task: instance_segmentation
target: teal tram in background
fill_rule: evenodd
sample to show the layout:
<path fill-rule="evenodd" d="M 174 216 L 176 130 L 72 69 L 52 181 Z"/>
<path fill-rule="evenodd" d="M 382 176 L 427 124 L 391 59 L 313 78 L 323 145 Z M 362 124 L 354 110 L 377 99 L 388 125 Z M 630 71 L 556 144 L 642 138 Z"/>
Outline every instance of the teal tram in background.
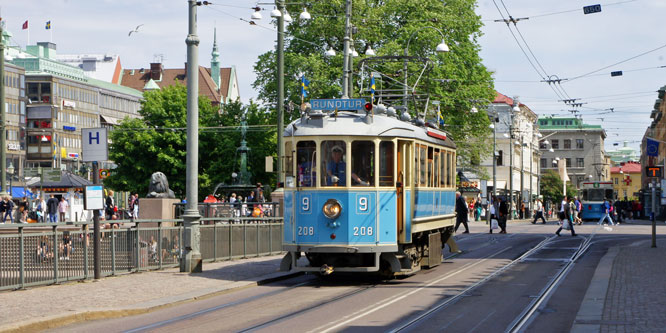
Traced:
<path fill-rule="evenodd" d="M 446 133 L 420 121 L 411 121 L 407 115 L 397 116 L 392 108 L 387 109 L 380 105 L 375 107 L 375 115 L 367 111 L 325 113 L 309 110 L 299 119 L 289 124 L 284 133 L 285 156 L 284 219 L 283 249 L 287 252 L 281 264 L 281 269 L 317 272 L 325 275 L 335 272 L 380 272 L 389 276 L 416 272 L 423 266 L 432 267 L 441 263 L 442 249 L 447 241 L 453 250 L 457 250 L 452 237 L 455 222 L 456 146 Z M 298 266 L 298 259 L 304 255 L 309 265 Z"/>

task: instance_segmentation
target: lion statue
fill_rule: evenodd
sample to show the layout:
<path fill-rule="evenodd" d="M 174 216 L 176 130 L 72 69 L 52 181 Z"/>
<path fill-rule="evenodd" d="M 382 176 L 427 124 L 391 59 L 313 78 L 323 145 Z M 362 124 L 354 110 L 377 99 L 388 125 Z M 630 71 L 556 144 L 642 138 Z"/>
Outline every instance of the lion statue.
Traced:
<path fill-rule="evenodd" d="M 149 187 L 149 192 L 146 197 L 149 198 L 175 198 L 175 195 L 173 191 L 169 189 L 169 184 L 166 176 L 161 172 L 154 172 L 151 176 Z"/>

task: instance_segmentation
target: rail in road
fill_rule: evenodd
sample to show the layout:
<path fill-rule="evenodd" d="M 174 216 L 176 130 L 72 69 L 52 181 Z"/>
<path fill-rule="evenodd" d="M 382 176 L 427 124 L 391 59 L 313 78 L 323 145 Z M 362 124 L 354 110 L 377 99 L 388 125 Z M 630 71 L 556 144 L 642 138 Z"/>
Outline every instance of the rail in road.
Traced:
<path fill-rule="evenodd" d="M 192 328 L 250 332 L 285 331 L 331 332 L 361 327 L 377 331 L 467 330 L 520 331 L 526 327 L 548 300 L 554 289 L 558 288 L 577 262 L 594 243 L 590 228 L 583 232 L 587 237 L 560 237 L 535 233 L 514 233 L 506 235 L 466 235 L 459 240 L 467 250 L 461 255 L 449 256 L 442 265 L 401 280 L 378 281 L 357 276 L 323 280 L 310 275 L 301 276 L 275 284 L 232 293 L 196 303 L 196 311 L 188 310 L 185 305 L 175 307 L 168 312 L 158 311 L 154 313 L 102 323 L 97 326 L 82 326 L 88 331 L 121 324 L 128 325 L 116 329 L 130 332 L 147 331 L 162 328 L 171 330 Z M 498 289 L 514 294 L 499 299 L 508 311 L 503 322 L 493 318 L 502 310 L 484 312 L 481 297 L 497 297 Z M 510 276 L 541 270 L 536 276 L 528 276 L 529 281 L 513 281 Z M 525 226 L 522 230 L 534 230 L 538 227 Z M 611 235 L 606 235 L 603 239 L 610 239 Z"/>

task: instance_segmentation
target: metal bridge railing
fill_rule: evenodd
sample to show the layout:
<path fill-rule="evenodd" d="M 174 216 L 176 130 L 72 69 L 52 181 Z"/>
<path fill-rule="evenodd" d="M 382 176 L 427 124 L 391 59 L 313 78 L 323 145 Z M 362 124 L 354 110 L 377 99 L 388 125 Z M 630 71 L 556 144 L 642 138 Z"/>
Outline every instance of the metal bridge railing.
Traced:
<path fill-rule="evenodd" d="M 45 223 L 0 225 L 0 290 L 15 289 L 74 280 L 93 279 L 94 258 L 92 222 Z M 101 230 L 101 276 L 108 276 L 146 270 L 152 270 L 178 266 L 182 251 L 183 228 L 181 219 L 171 220 L 114 220 L 121 228 L 109 228 Z M 270 217 L 255 218 L 237 217 L 230 222 L 228 218 L 203 218 L 200 226 L 201 240 L 200 249 L 203 259 L 207 262 L 279 254 L 282 250 L 282 218 Z"/>

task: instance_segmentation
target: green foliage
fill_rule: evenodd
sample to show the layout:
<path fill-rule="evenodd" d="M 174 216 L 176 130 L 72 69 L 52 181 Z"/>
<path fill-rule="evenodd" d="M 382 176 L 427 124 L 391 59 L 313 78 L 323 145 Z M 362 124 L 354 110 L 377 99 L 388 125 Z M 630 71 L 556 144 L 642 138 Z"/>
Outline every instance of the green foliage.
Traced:
<path fill-rule="evenodd" d="M 369 45 L 375 50 L 378 56 L 403 55 L 405 47 L 409 44 L 408 55 L 429 58 L 434 65 L 428 70 L 422 84 L 433 99 L 438 100 L 446 123 L 446 129 L 458 146 L 459 161 L 465 168 L 477 171 L 481 168 L 477 162 L 490 151 L 487 138 L 490 132 L 488 116 L 483 112 L 473 113 L 469 112 L 474 105 L 480 109 L 495 97 L 491 75 L 480 61 L 478 40 L 482 23 L 474 11 L 476 2 L 472 0 L 400 0 L 394 1 L 368 0 L 353 2 L 352 24 L 358 29 L 354 36 L 354 47 L 362 57 Z M 300 74 L 304 74 L 310 81 L 310 98 L 337 98 L 341 96 L 341 89 L 344 28 L 344 0 L 315 1 L 309 8 L 313 20 L 305 22 L 298 20 L 287 26 L 285 41 L 285 106 L 290 102 L 301 105 Z M 260 99 L 271 103 L 268 107 L 275 109 L 277 99 L 276 54 L 272 51 L 260 56 L 254 67 L 258 77 L 252 86 L 258 90 Z M 361 58 L 354 58 L 352 98 L 361 90 L 358 64 Z M 441 42 L 441 35 L 431 26 L 443 31 L 451 52 L 435 54 L 435 46 Z M 286 124 L 298 117 L 298 107 L 284 115 Z M 391 73 L 401 79 L 402 63 L 397 63 Z M 338 52 L 335 57 L 326 57 L 322 54 L 331 46 Z M 297 13 L 302 10 L 301 5 L 287 5 L 288 12 Z M 409 105 L 414 117 L 415 111 L 425 105 Z M 408 77 L 410 87 L 416 82 L 418 75 Z M 419 68 L 410 66 L 408 72 L 418 74 Z M 427 118 L 436 116 L 432 112 Z"/>
<path fill-rule="evenodd" d="M 540 189 L 545 201 L 550 200 L 554 202 L 558 202 L 562 200 L 563 196 L 563 183 L 558 173 L 553 170 L 546 170 L 543 174 L 541 178 L 541 187 Z M 567 183 L 567 196 L 571 197 L 577 195 L 577 189 L 571 183 Z"/>
<path fill-rule="evenodd" d="M 109 148 L 109 157 L 117 166 L 104 181 L 105 186 L 115 190 L 137 192 L 141 195 L 147 192 L 151 173 L 162 171 L 168 178 L 170 187 L 178 197 L 185 197 L 187 125 L 187 94 L 185 86 L 179 84 L 159 90 L 146 92 L 139 113 L 144 119 L 124 119 L 110 134 L 111 144 Z M 215 185 L 220 182 L 230 182 L 232 172 L 238 169 L 236 151 L 240 143 L 240 133 L 238 128 L 242 114 L 246 114 L 249 125 L 263 125 L 272 123 L 269 114 L 252 104 L 246 107 L 237 102 L 225 105 L 219 113 L 206 97 L 199 96 L 199 166 L 198 175 L 200 200 L 212 191 Z M 248 144 L 253 150 L 249 163 L 256 180 L 268 183 L 274 182 L 274 175 L 263 172 L 264 155 L 275 155 L 275 130 L 269 127 L 260 127 L 261 132 L 248 132 Z"/>

